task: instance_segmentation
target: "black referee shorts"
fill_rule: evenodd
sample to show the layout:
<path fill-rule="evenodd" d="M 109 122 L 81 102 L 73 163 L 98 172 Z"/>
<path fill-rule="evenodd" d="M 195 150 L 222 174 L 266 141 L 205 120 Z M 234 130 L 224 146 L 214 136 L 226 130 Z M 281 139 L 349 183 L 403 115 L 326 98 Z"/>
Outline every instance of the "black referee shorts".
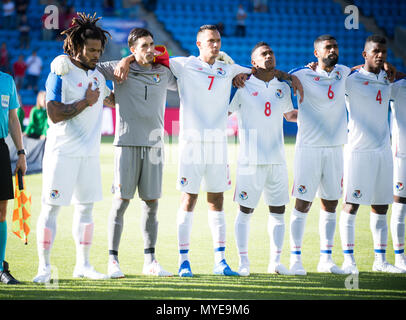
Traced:
<path fill-rule="evenodd" d="M 1 167 L 0 174 L 0 200 L 6 200 L 13 199 L 14 195 L 12 175 L 10 156 L 8 147 L 4 140 L 5 139 L 0 139 L 0 169 Z"/>

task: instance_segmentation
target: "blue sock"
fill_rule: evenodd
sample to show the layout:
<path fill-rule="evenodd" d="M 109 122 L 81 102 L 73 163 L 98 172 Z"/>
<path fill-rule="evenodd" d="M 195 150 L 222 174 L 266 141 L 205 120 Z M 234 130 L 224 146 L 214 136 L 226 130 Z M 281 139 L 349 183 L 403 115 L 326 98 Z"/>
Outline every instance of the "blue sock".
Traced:
<path fill-rule="evenodd" d="M 4 222 L 0 222 L 0 271 L 3 271 L 3 263 L 5 256 L 6 247 L 7 237 L 7 223 L 5 220 Z"/>

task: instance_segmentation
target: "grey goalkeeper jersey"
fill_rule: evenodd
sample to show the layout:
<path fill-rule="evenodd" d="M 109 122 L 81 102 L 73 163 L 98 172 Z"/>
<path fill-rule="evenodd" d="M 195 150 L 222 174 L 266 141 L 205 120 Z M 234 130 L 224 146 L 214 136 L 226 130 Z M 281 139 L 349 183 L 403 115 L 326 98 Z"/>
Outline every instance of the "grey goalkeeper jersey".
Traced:
<path fill-rule="evenodd" d="M 135 62 L 131 64 L 127 80 L 120 84 L 114 80 L 114 70 L 119 61 L 110 61 L 97 64 L 97 68 L 104 76 L 108 80 L 112 80 L 114 84 L 114 90 L 116 105 L 116 125 L 114 145 L 119 146 L 148 146 L 163 147 L 164 129 L 164 117 L 167 93 L 167 89 L 177 91 L 177 82 L 171 71 L 163 65 L 155 64 L 150 68 L 145 68 L 140 66 Z"/>

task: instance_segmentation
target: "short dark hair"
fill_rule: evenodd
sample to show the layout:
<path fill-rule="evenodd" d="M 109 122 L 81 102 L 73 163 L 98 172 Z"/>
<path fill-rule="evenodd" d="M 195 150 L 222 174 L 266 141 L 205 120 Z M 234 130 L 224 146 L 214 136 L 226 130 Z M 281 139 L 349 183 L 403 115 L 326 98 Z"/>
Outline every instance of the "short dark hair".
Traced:
<path fill-rule="evenodd" d="M 265 46 L 269 47 L 271 46 L 267 43 L 263 41 L 261 41 L 259 42 L 255 45 L 251 51 L 251 57 L 252 55 L 256 49 L 258 49 L 260 47 Z"/>
<path fill-rule="evenodd" d="M 201 33 L 205 31 L 205 30 L 218 31 L 219 33 L 218 27 L 215 25 L 209 24 L 205 24 L 207 25 L 202 25 L 199 29 L 197 33 L 197 36 Z"/>
<path fill-rule="evenodd" d="M 133 28 L 130 32 L 128 38 L 128 46 L 131 47 L 132 47 L 139 38 L 150 36 L 152 39 L 153 37 L 152 33 L 148 30 L 144 28 Z"/>
<path fill-rule="evenodd" d="M 314 41 L 314 48 L 316 48 L 316 47 L 320 42 L 325 41 L 333 40 L 337 41 L 336 38 L 329 34 L 323 34 L 325 35 L 321 35 L 317 37 Z"/>
<path fill-rule="evenodd" d="M 369 42 L 378 43 L 384 45 L 388 44 L 386 38 L 380 35 L 375 34 L 373 35 L 368 36 L 365 42 L 365 47 Z"/>

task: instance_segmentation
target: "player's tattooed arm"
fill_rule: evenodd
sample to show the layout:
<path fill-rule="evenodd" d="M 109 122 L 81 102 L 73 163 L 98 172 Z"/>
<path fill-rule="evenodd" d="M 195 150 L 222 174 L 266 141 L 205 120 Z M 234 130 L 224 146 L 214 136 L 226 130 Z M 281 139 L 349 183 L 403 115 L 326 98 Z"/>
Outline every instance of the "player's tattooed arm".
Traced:
<path fill-rule="evenodd" d="M 115 97 L 114 92 L 111 92 L 109 96 L 105 98 L 103 102 L 105 106 L 107 106 L 111 108 L 115 108 Z"/>
<path fill-rule="evenodd" d="M 287 80 L 293 89 L 295 97 L 299 91 L 300 97 L 299 103 L 303 103 L 304 93 L 303 87 L 299 79 L 294 75 L 284 72 L 280 70 L 275 70 L 275 77 L 279 79 L 280 80 Z"/>
<path fill-rule="evenodd" d="M 100 93 L 98 88 L 94 90 L 91 89 L 91 82 L 86 90 L 85 99 L 75 102 L 71 104 L 65 104 L 61 102 L 55 101 L 48 101 L 46 106 L 47 110 L 48 117 L 52 120 L 53 123 L 57 123 L 63 121 L 71 119 L 82 112 L 86 108 L 96 103 L 99 97 Z"/>

